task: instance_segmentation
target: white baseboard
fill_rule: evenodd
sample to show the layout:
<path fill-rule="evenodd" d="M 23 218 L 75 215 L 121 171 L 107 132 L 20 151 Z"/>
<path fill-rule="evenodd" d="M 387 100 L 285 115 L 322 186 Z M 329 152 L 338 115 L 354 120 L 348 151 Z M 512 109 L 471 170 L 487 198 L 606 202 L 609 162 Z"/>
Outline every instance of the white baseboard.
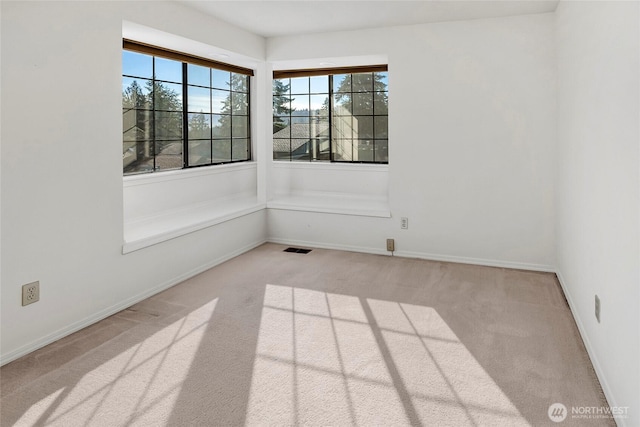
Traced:
<path fill-rule="evenodd" d="M 476 258 L 452 256 L 409 251 L 394 251 L 393 256 L 408 258 L 415 258 L 429 260 L 497 267 L 555 273 L 555 267 L 546 265 L 496 260 L 491 260 Z M 357 246 L 334 244 L 287 239 L 269 237 L 268 242 L 287 245 L 304 246 L 316 248 L 340 250 L 391 256 L 391 253 L 383 249 Z"/>
<path fill-rule="evenodd" d="M 555 273 L 555 267 L 548 265 L 509 261 L 456 256 L 435 254 L 409 251 L 396 251 L 393 255 L 401 257 L 416 258 L 428 260 L 478 265 L 513 269 L 546 272 Z"/>
<path fill-rule="evenodd" d="M 605 397 L 607 400 L 610 407 L 614 407 L 619 406 L 614 396 L 611 388 L 605 376 L 595 352 L 584 327 L 582 320 L 578 314 L 570 292 L 569 292 L 562 274 L 558 268 L 556 275 L 566 298 L 572 315 L 575 321 L 584 344 L 598 379 L 602 387 Z M 627 427 L 626 419 L 622 418 L 615 418 L 614 420 L 619 427 Z"/>
<path fill-rule="evenodd" d="M 204 264 L 178 276 L 168 280 L 161 284 L 118 303 L 111 306 L 79 321 L 74 323 L 7 353 L 0 355 L 0 366 L 8 363 L 23 356 L 69 335 L 106 318 L 139 302 L 171 287 L 235 257 L 266 243 L 266 240 L 259 240 L 222 256 L 214 260 Z"/>

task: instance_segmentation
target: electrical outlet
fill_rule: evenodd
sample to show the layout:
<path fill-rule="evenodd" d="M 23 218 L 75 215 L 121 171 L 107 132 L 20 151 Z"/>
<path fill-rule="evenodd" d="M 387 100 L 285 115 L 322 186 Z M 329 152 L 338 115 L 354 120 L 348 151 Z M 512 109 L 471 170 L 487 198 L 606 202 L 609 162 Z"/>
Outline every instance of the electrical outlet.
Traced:
<path fill-rule="evenodd" d="M 39 301 L 40 290 L 39 287 L 39 280 L 22 286 L 22 307 Z"/>
<path fill-rule="evenodd" d="M 408 229 L 408 218 L 406 217 L 402 217 L 401 220 L 401 229 Z"/>
<path fill-rule="evenodd" d="M 395 243 L 394 239 L 387 239 L 387 251 L 389 251 L 393 252 L 395 249 Z"/>
<path fill-rule="evenodd" d="M 599 324 L 600 322 L 600 316 L 601 304 L 598 295 L 595 295 L 595 316 L 598 322 Z"/>

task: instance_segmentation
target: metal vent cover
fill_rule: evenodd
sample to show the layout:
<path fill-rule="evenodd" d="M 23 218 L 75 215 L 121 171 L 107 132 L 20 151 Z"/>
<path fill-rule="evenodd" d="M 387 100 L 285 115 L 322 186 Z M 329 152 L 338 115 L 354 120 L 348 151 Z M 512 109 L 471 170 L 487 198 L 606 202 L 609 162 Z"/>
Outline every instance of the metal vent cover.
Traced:
<path fill-rule="evenodd" d="M 293 247 L 290 247 L 286 249 L 283 251 L 285 252 L 297 253 L 306 254 L 312 251 L 310 250 L 312 249 L 305 249 Z"/>

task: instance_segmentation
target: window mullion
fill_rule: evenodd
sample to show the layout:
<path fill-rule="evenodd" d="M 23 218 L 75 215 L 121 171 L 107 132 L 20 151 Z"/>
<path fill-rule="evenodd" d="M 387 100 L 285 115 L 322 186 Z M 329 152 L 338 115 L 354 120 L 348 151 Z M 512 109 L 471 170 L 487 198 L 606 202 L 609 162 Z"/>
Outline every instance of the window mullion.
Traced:
<path fill-rule="evenodd" d="M 210 164 L 214 164 L 214 157 L 213 153 L 214 145 L 213 130 L 214 124 L 213 120 L 214 116 L 213 105 L 213 78 L 212 73 L 213 75 L 213 71 L 210 67 L 209 72 L 209 106 L 210 138 Z"/>
<path fill-rule="evenodd" d="M 156 172 L 156 144 L 157 146 L 156 137 L 156 81 L 155 77 L 156 75 L 155 66 L 156 60 L 153 56 L 152 65 L 152 101 L 152 113 L 151 111 L 152 117 L 151 116 L 152 124 L 152 128 L 153 136 L 152 134 L 153 167 L 152 172 Z"/>
<path fill-rule="evenodd" d="M 329 84 L 328 93 L 329 93 L 328 98 L 328 106 L 329 128 L 329 149 L 330 157 L 329 155 L 330 162 L 334 162 L 333 143 L 333 117 L 332 119 L 333 111 L 333 75 L 329 75 L 329 79 L 328 80 Z"/>
<path fill-rule="evenodd" d="M 375 73 L 372 73 L 372 98 L 371 96 L 372 104 L 372 131 L 373 129 L 372 138 L 372 152 L 373 150 L 372 156 L 373 162 L 376 162 L 376 113 L 375 108 L 376 90 Z"/>
<path fill-rule="evenodd" d="M 182 134 L 183 140 L 183 168 L 189 167 L 189 149 L 188 144 L 189 138 L 188 128 L 189 124 L 188 119 L 188 76 L 187 63 L 183 62 L 182 65 L 182 76 L 183 80 L 182 85 L 182 96 L 183 100 L 182 104 L 183 126 L 183 130 Z"/>

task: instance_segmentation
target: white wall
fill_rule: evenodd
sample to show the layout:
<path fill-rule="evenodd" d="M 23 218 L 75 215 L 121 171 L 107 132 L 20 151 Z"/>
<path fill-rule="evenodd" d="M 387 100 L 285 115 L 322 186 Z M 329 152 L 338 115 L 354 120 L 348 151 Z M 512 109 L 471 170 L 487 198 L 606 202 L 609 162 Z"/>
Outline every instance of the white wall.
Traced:
<path fill-rule="evenodd" d="M 547 270 L 554 270 L 554 175 L 555 101 L 554 14 L 514 17 L 267 39 L 267 59 L 276 69 L 282 61 L 291 66 L 297 60 L 309 67 L 308 58 L 387 55 L 389 67 L 389 200 L 393 218 L 387 220 L 326 214 L 316 217 L 301 212 L 269 211 L 269 235 L 271 240 L 293 240 L 326 246 L 347 247 L 370 252 L 384 252 L 385 238 L 396 238 L 396 254 Z M 409 230 L 400 230 L 400 217 L 409 217 Z"/>
<path fill-rule="evenodd" d="M 639 345 L 640 317 L 639 148 L 639 75 L 639 2 L 560 2 L 557 12 L 558 80 L 558 140 L 557 231 L 558 273 L 592 359 L 611 405 L 629 406 L 631 411 L 624 425 L 640 426 L 640 350 Z M 594 297 L 597 293 L 601 300 L 601 323 L 597 322 L 594 313 Z"/>
<path fill-rule="evenodd" d="M 262 242 L 266 236 L 265 212 L 261 211 L 122 256 L 123 232 L 123 187 L 121 151 L 121 46 L 123 19 L 263 61 L 264 39 L 173 3 L 121 2 L 10 2 L 2 1 L 2 79 L 1 180 L 2 188 L 1 355 L 3 363 L 111 313 L 186 277 Z M 41 281 L 41 301 L 21 308 L 21 286 L 35 280 Z M 256 134 L 264 133 L 264 117 L 256 117 Z"/>

